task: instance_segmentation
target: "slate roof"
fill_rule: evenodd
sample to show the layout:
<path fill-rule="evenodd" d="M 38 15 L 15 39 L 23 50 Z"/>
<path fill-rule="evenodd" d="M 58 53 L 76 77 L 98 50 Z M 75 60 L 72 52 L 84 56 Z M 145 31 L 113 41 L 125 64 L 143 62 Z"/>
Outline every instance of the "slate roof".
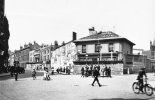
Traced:
<path fill-rule="evenodd" d="M 115 33 L 111 31 L 106 31 L 108 32 L 101 32 L 91 35 L 84 37 L 74 41 L 75 43 L 77 42 L 81 42 L 84 41 L 82 42 L 87 41 L 102 40 L 106 40 L 117 39 L 122 39 L 126 40 L 132 44 L 135 45 L 134 43 L 123 37 L 122 37 Z"/>

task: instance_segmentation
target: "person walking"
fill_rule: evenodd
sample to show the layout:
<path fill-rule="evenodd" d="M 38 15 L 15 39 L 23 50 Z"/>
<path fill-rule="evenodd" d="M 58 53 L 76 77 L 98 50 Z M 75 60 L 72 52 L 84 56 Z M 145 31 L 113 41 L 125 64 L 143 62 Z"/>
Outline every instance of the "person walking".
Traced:
<path fill-rule="evenodd" d="M 32 74 L 33 80 L 37 79 L 36 78 L 36 73 L 35 69 L 33 69 Z"/>
<path fill-rule="evenodd" d="M 101 86 L 101 84 L 100 84 L 98 79 L 99 73 L 97 66 L 94 71 L 94 75 L 93 73 L 94 77 L 94 80 L 92 84 L 93 87 L 96 80 L 99 86 L 100 88 Z"/>
<path fill-rule="evenodd" d="M 111 78 L 111 68 L 110 66 L 107 70 L 108 76 L 109 77 Z"/>
<path fill-rule="evenodd" d="M 15 66 L 14 71 L 15 77 L 15 81 L 17 81 L 18 77 L 19 69 L 19 65 L 18 64 L 20 63 L 16 62 L 15 62 L 14 66 L 15 64 L 14 68 Z"/>
<path fill-rule="evenodd" d="M 84 67 L 82 67 L 81 70 L 81 77 L 84 77 Z"/>

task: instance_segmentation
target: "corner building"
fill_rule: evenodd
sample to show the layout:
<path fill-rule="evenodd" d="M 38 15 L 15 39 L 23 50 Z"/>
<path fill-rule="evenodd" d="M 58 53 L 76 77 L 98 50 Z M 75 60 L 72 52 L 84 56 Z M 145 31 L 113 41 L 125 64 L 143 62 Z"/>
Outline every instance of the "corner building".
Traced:
<path fill-rule="evenodd" d="M 97 33 L 93 28 L 91 29 L 89 29 L 89 31 L 90 35 L 74 41 L 74 44 L 75 42 L 77 52 L 76 59 L 74 62 L 74 71 L 76 71 L 76 73 L 80 73 L 81 67 L 85 67 L 86 65 L 91 66 L 100 66 L 100 69 L 104 68 L 105 66 L 110 67 L 111 67 L 112 74 L 123 74 L 124 64 L 125 59 L 125 55 L 130 54 L 132 54 L 133 47 L 135 44 L 127 39 L 116 34 L 110 31 L 105 32 L 101 32 Z"/>

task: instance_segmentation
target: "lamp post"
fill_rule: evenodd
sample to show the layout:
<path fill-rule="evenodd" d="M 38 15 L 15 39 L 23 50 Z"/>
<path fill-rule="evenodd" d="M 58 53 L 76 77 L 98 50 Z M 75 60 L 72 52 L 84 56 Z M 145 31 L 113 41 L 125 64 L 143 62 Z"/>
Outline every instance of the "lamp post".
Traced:
<path fill-rule="evenodd" d="M 101 47 L 99 43 L 98 45 L 99 54 L 98 59 L 98 65 L 99 67 L 99 63 L 101 58 L 100 54 L 101 56 L 100 50 L 101 52 L 102 45 Z"/>
<path fill-rule="evenodd" d="M 87 64 L 87 59 L 88 55 L 86 53 L 85 57 L 86 55 L 86 66 Z"/>

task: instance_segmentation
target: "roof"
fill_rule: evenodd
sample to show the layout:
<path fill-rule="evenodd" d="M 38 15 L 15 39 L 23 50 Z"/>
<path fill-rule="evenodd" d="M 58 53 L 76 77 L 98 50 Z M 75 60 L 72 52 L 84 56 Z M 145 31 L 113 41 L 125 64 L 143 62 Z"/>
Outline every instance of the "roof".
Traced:
<path fill-rule="evenodd" d="M 81 41 L 85 42 L 83 41 L 89 41 L 102 40 L 109 40 L 120 39 L 124 39 L 133 44 L 134 46 L 135 44 L 134 43 L 123 37 L 122 37 L 115 33 L 110 31 L 106 31 L 108 32 L 101 32 L 91 35 L 84 37 L 74 41 L 75 42 L 83 42 Z"/>
<path fill-rule="evenodd" d="M 62 45 L 58 46 L 55 50 L 68 44 L 74 41 L 75 40 L 72 40 Z"/>

